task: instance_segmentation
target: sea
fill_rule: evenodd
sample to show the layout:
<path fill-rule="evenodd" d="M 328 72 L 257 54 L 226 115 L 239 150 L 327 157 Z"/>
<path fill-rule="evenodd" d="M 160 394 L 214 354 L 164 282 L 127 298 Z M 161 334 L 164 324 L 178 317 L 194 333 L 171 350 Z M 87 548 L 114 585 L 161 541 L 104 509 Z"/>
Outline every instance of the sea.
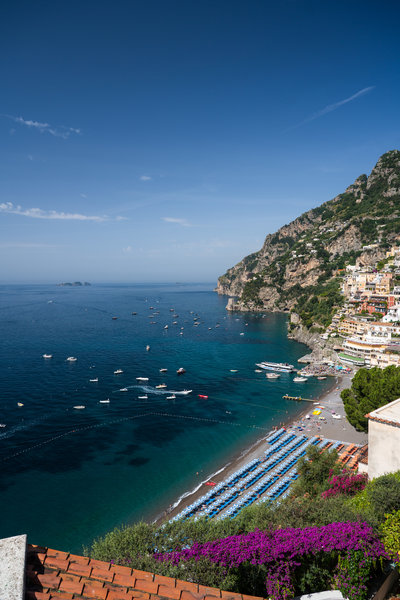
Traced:
<path fill-rule="evenodd" d="M 306 346 L 287 339 L 287 315 L 275 313 L 231 313 L 226 311 L 227 298 L 214 293 L 212 284 L 173 284 L 64 286 L 48 285 L 0 285 L 0 425 L 0 538 L 26 533 L 31 543 L 77 553 L 113 528 L 143 520 L 152 521 L 170 506 L 174 506 L 272 428 L 305 410 L 302 404 L 281 399 L 284 394 L 317 398 L 330 387 L 329 380 L 294 384 L 292 374 L 284 374 L 276 381 L 266 379 L 265 373 L 255 373 L 255 363 L 265 360 L 294 363 L 307 352 Z M 180 366 L 187 371 L 182 375 L 176 374 Z"/>

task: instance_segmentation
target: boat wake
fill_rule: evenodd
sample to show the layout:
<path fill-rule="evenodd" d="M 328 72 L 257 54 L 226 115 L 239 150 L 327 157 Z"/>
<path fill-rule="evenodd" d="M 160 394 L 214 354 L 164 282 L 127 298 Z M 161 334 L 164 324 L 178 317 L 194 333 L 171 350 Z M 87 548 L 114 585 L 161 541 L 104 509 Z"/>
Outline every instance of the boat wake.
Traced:
<path fill-rule="evenodd" d="M 151 386 L 145 385 L 134 385 L 132 386 L 128 386 L 127 385 L 128 389 L 137 388 L 149 394 L 164 395 L 166 394 L 171 395 L 171 394 L 178 395 L 188 395 L 188 390 L 177 391 L 175 390 L 169 390 L 165 388 L 161 389 L 158 389 Z"/>

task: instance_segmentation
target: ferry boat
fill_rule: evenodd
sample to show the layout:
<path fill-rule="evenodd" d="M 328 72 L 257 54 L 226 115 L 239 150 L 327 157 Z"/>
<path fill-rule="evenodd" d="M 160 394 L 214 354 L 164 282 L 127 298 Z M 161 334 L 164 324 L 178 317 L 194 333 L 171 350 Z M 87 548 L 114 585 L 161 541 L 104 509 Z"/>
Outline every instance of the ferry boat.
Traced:
<path fill-rule="evenodd" d="M 260 363 L 256 363 L 256 366 L 262 369 L 275 371 L 280 372 L 287 372 L 287 373 L 295 371 L 295 367 L 293 365 L 286 363 L 281 363 L 269 362 L 265 361 Z"/>

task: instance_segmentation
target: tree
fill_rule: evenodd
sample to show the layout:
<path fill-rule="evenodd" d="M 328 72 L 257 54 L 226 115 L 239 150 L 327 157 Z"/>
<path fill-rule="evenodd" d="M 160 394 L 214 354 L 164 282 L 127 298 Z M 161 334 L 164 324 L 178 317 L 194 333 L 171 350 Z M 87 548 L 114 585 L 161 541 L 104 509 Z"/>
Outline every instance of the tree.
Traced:
<path fill-rule="evenodd" d="M 338 474 L 340 470 L 338 463 L 338 455 L 336 451 L 322 451 L 314 446 L 309 446 L 305 457 L 298 462 L 298 469 L 299 477 L 294 490 L 294 494 L 298 495 L 306 493 L 313 497 L 317 496 L 329 485 L 328 480 L 331 474 Z"/>
<path fill-rule="evenodd" d="M 341 395 L 348 420 L 357 430 L 367 432 L 368 428 L 368 421 L 365 415 L 382 406 L 400 397 L 400 367 L 390 366 L 384 369 L 374 368 L 369 370 L 365 369 L 360 369 L 353 378 L 351 388 L 342 391 Z"/>

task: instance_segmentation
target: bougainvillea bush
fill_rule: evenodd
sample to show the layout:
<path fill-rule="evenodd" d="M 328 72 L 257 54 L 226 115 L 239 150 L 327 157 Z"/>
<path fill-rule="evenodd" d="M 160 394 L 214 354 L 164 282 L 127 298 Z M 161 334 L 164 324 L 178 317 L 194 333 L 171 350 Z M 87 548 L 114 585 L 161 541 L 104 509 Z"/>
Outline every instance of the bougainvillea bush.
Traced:
<path fill-rule="evenodd" d="M 336 475 L 331 472 L 328 482 L 329 488 L 320 494 L 324 498 L 328 498 L 339 494 L 349 496 L 353 496 L 364 489 L 368 481 L 368 475 L 363 473 L 355 474 L 344 470 L 341 474 Z"/>
<path fill-rule="evenodd" d="M 256 531 L 246 534 L 233 536 L 205 543 L 195 543 L 189 548 L 156 555 L 159 561 L 172 563 L 177 566 L 187 562 L 208 561 L 212 564 L 217 564 L 239 576 L 241 591 L 248 592 L 250 584 L 255 593 L 278 600 L 287 600 L 300 593 L 320 591 L 335 586 L 342 590 L 344 596 L 351 600 L 362 600 L 366 598 L 368 582 L 375 570 L 386 556 L 384 547 L 368 523 L 356 522 L 334 523 L 320 527 L 275 529 L 271 531 Z M 263 588 L 255 589 L 255 582 L 263 580 Z"/>

